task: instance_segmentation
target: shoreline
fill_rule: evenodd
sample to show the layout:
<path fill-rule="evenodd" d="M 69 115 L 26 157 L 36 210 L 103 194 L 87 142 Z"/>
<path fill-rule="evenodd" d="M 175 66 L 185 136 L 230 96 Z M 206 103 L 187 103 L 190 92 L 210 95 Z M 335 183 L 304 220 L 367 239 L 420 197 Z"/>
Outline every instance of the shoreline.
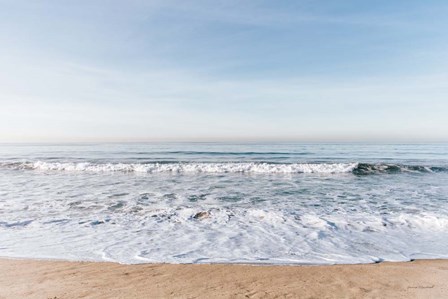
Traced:
<path fill-rule="evenodd" d="M 448 259 L 415 260 L 408 262 L 384 262 L 367 264 L 305 265 L 213 264 L 136 264 L 130 265 L 107 262 L 80 262 L 53 260 L 10 258 L 0 258 L 0 298 L 168 298 L 262 298 L 283 297 L 320 298 L 372 298 L 376 297 L 399 298 L 435 298 L 448 297 Z"/>
<path fill-rule="evenodd" d="M 151 265 L 226 265 L 255 266 L 255 267 L 259 266 L 264 267 L 264 266 L 273 267 L 277 266 L 296 267 L 316 267 L 339 266 L 369 265 L 388 263 L 410 263 L 418 261 L 434 261 L 432 260 L 448 261 L 448 258 L 443 257 L 427 258 L 414 258 L 407 260 L 391 261 L 382 259 L 377 261 L 373 261 L 369 263 L 330 263 L 280 263 L 270 263 L 256 262 L 252 263 L 248 262 L 247 263 L 241 262 L 228 262 L 192 263 L 180 263 L 158 262 L 153 262 L 131 263 L 130 264 L 104 260 L 83 260 L 55 258 L 27 257 L 0 256 L 0 260 L 14 260 L 25 261 L 48 262 L 57 262 L 80 263 L 105 263 L 116 264 L 126 266 Z"/>

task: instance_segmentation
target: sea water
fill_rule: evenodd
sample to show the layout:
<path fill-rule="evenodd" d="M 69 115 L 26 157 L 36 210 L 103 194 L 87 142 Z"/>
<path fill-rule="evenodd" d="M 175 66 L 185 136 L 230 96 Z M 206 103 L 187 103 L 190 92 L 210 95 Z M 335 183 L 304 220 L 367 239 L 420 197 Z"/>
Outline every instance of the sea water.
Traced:
<path fill-rule="evenodd" d="M 0 256 L 76 260 L 111 261 L 123 263 L 248 263 L 293 264 L 369 263 L 383 261 L 405 261 L 421 258 L 448 258 L 448 144 L 323 144 L 282 143 L 270 144 L 176 143 L 138 143 L 134 144 L 60 144 L 56 145 L 0 144 Z"/>

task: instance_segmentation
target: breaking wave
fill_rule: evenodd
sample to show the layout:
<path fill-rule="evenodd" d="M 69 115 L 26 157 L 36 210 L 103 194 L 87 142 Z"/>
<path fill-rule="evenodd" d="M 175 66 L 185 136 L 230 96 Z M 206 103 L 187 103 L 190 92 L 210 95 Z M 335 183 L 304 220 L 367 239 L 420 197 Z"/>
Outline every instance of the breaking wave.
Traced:
<path fill-rule="evenodd" d="M 361 175 L 388 173 L 386 174 L 403 173 L 427 173 L 444 172 L 448 171 L 448 169 L 444 167 L 430 166 L 413 165 L 391 164 L 380 164 L 358 163 L 356 167 L 353 169 L 353 173 Z"/>
<path fill-rule="evenodd" d="M 361 163 L 356 162 L 350 163 L 285 163 L 281 164 L 262 162 L 263 163 L 247 162 L 205 163 L 198 162 L 196 163 L 187 162 L 143 163 L 103 163 L 81 162 L 51 162 L 39 161 L 29 162 L 0 162 L 0 168 L 23 170 L 63 171 L 98 172 L 160 173 L 164 172 L 179 173 L 282 173 L 288 174 L 299 173 L 322 173 L 326 174 L 339 173 L 352 173 L 356 175 L 383 174 L 406 173 L 426 173 L 443 172 L 448 171 L 447 168 L 442 167 L 411 165 L 389 164 L 381 163 L 377 164 Z"/>

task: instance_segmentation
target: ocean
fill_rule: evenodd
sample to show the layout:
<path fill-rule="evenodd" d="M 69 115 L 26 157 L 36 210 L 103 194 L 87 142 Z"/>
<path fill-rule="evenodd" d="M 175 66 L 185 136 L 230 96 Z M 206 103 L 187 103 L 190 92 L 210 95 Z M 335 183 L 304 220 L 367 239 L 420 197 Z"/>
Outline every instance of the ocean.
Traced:
<path fill-rule="evenodd" d="M 95 261 L 110 261 L 129 264 L 142 263 L 239 263 L 262 264 L 310 264 L 371 263 L 385 261 L 406 261 L 423 258 L 448 258 L 448 144 L 248 143 L 127 143 L 119 144 L 0 144 L 0 256 L 9 257 Z"/>

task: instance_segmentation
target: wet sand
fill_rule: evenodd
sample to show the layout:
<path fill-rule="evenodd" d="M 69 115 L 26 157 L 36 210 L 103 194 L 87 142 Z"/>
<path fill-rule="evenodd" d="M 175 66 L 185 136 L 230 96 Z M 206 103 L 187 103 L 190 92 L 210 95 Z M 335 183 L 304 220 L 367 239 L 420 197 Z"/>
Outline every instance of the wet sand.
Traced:
<path fill-rule="evenodd" d="M 181 265 L 159 264 L 123 265 L 111 263 L 0 259 L 0 298 L 158 298 L 334 298 L 448 298 L 448 260 L 421 260 L 410 262 L 361 265 L 308 266 L 263 266 L 241 265 Z"/>

